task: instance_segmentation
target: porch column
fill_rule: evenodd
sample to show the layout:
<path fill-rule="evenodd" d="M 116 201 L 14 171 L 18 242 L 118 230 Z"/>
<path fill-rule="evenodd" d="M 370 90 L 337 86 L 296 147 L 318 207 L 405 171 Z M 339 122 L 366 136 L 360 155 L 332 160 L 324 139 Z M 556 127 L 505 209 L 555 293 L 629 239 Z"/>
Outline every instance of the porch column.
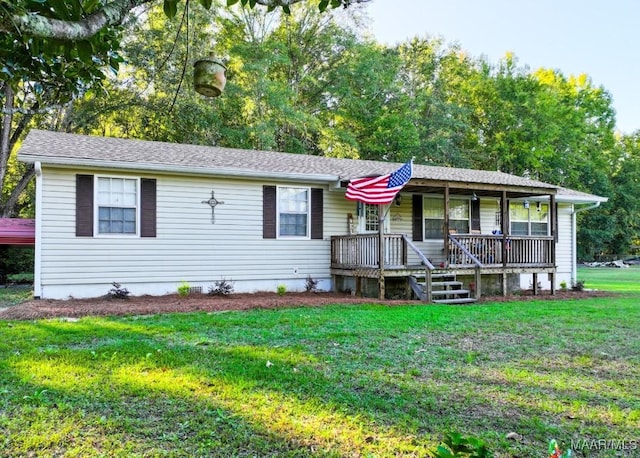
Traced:
<path fill-rule="evenodd" d="M 509 213 L 507 195 L 506 191 L 503 191 L 501 197 L 501 229 L 503 242 L 502 245 L 502 255 L 503 267 L 506 267 L 507 263 L 507 235 L 509 231 L 508 224 L 508 217 Z"/>
<path fill-rule="evenodd" d="M 384 209 L 383 205 L 378 205 L 379 213 L 379 225 L 378 252 L 379 270 L 378 274 L 379 276 L 378 280 L 379 286 L 379 299 L 384 301 L 385 297 L 385 287 L 384 264 L 385 251 L 384 228 Z"/>
<path fill-rule="evenodd" d="M 507 235 L 509 230 L 508 225 L 508 217 L 509 213 L 507 197 L 507 192 L 502 190 L 501 201 L 501 221 L 502 243 L 502 261 L 503 265 L 502 280 L 502 288 L 503 296 L 507 296 L 508 287 L 507 282 L 507 275 L 505 271 L 507 266 L 507 258 L 508 254 L 507 245 Z"/>
<path fill-rule="evenodd" d="M 448 268 L 449 265 L 450 257 L 449 241 L 448 239 L 449 233 L 449 185 L 447 184 L 444 189 L 444 220 L 443 224 L 444 238 L 444 250 L 445 264 Z"/>
<path fill-rule="evenodd" d="M 554 268 L 557 268 L 556 259 L 556 244 L 558 241 L 558 217 L 556 209 L 556 203 L 555 194 L 550 194 L 550 201 L 549 208 L 550 222 L 551 226 L 550 231 L 551 235 L 553 238 L 550 249 L 551 251 L 550 255 Z M 555 295 L 555 273 L 552 273 L 549 277 L 551 283 L 550 288 L 551 295 Z"/>

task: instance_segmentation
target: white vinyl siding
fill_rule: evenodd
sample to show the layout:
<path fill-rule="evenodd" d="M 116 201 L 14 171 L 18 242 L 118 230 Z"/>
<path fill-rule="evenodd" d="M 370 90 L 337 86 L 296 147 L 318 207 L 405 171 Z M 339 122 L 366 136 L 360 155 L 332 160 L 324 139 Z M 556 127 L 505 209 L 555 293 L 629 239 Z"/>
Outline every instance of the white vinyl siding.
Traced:
<path fill-rule="evenodd" d="M 81 170 L 44 166 L 41 181 L 41 236 L 38 247 L 41 251 L 41 289 L 36 296 L 56 298 L 101 296 L 107 293 L 113 282 L 119 282 L 135 295 L 175 293 L 180 282 L 186 281 L 193 286 L 202 286 L 204 293 L 214 281 L 224 279 L 234 282 L 235 292 L 274 291 L 278 284 L 294 285 L 289 290 L 303 290 L 307 275 L 330 285 L 330 237 L 348 234 L 348 217 L 357 218 L 355 202 L 345 199 L 343 191 L 315 183 L 273 181 L 215 177 L 128 173 L 117 170 Z M 77 173 L 119 177 L 132 179 L 153 178 L 157 179 L 157 237 L 75 237 L 75 198 Z M 323 239 L 295 238 L 264 239 L 262 225 L 263 185 L 272 186 L 323 188 L 324 204 Z M 559 229 L 557 250 L 558 278 L 571 273 L 571 204 L 559 204 Z M 412 200 L 407 193 L 399 206 L 392 205 L 387 215 L 391 232 L 412 235 Z M 482 234 L 489 234 L 495 227 L 496 199 L 482 199 L 480 216 Z M 437 266 L 443 259 L 443 240 L 428 240 L 415 243 Z M 206 203 L 212 192 L 221 203 L 215 207 L 215 222 L 212 222 L 212 208 Z M 419 259 L 409 250 L 409 263 L 419 265 Z"/>
<path fill-rule="evenodd" d="M 556 249 L 557 287 L 559 287 L 559 281 L 565 280 L 569 286 L 571 283 L 571 275 L 573 267 L 572 238 L 572 205 L 567 203 L 558 203 L 558 229 Z"/>
<path fill-rule="evenodd" d="M 324 239 L 292 238 L 265 240 L 262 236 L 262 195 L 264 183 L 277 186 L 281 183 L 226 178 L 162 175 L 148 177 L 157 179 L 157 234 L 156 238 L 114 237 L 75 238 L 75 171 L 46 167 L 43 174 L 42 229 L 42 285 L 45 298 L 47 289 L 59 292 L 65 288 L 69 291 L 61 297 L 82 296 L 81 290 L 92 288 L 95 296 L 106 294 L 112 282 L 117 281 L 137 295 L 148 292 L 136 289 L 135 284 L 164 284 L 164 291 L 148 291 L 153 294 L 172 293 L 183 279 L 193 285 L 202 282 L 205 287 L 222 278 L 236 282 L 236 291 L 274 290 L 278 283 L 288 280 L 303 289 L 306 276 L 327 281 L 330 277 L 330 234 L 346 234 L 346 214 L 352 211 L 352 202 L 345 199 L 342 193 L 324 191 L 326 208 L 339 202 L 345 212 L 333 222 L 333 229 L 325 223 Z M 213 189 L 218 200 L 225 203 L 215 206 L 215 223 L 211 223 L 212 208 L 205 203 Z M 118 174 L 138 179 L 141 174 Z M 88 170 L 81 172 L 90 174 L 96 171 Z M 109 171 L 101 171 L 101 177 Z"/>

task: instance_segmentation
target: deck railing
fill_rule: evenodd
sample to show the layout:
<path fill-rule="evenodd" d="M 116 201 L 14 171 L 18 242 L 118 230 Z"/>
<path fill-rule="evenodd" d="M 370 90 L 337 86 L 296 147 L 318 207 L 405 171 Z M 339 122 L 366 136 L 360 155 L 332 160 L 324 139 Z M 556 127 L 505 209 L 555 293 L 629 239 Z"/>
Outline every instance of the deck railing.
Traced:
<path fill-rule="evenodd" d="M 449 239 L 455 239 L 457 243 L 450 241 L 448 249 L 449 255 L 448 262 L 450 266 L 463 267 L 495 267 L 499 266 L 510 267 L 554 267 L 554 237 L 509 236 L 505 238 L 499 235 L 451 234 Z M 379 251 L 378 234 L 356 234 L 358 235 L 331 236 L 331 267 L 348 269 L 363 268 L 379 268 Z M 384 234 L 384 268 L 398 268 L 407 267 L 408 249 L 407 240 L 403 234 Z"/>
<path fill-rule="evenodd" d="M 357 234 L 359 235 L 337 236 L 331 236 L 331 263 L 333 267 L 350 268 L 375 268 L 379 267 L 379 241 L 378 234 Z M 384 265 L 387 267 L 403 267 L 407 265 L 407 246 L 402 234 L 384 234 Z"/>
<path fill-rule="evenodd" d="M 532 237 L 528 236 L 509 236 L 495 235 L 455 234 L 449 236 L 450 240 L 454 240 L 459 243 L 449 243 L 449 265 L 464 266 L 469 266 L 478 264 L 465 251 L 469 253 L 485 266 L 534 267 L 550 267 L 554 265 L 554 238 L 545 236 Z"/>

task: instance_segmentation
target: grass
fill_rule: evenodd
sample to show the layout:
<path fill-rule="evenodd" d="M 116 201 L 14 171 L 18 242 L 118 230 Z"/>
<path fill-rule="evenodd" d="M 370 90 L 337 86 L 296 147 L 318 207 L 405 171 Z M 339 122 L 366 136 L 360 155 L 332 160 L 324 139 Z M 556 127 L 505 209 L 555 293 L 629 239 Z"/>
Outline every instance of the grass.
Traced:
<path fill-rule="evenodd" d="M 33 288 L 32 285 L 15 285 L 17 286 L 3 287 L 0 286 L 0 308 L 7 307 L 21 303 L 32 298 L 32 292 Z"/>
<path fill-rule="evenodd" d="M 585 288 L 619 292 L 624 293 L 640 293 L 640 266 L 632 266 L 626 269 L 602 267 L 595 268 L 583 267 L 579 267 L 577 275 L 578 281 L 585 281 Z"/>
<path fill-rule="evenodd" d="M 550 439 L 556 438 L 564 447 L 581 444 L 574 456 L 637 456 L 640 425 L 640 315 L 639 294 L 606 298 L 485 304 L 468 307 L 418 305 L 397 307 L 368 305 L 111 318 L 87 318 L 76 320 L 0 321 L 0 457 L 38 456 L 179 457 L 203 456 L 424 456 L 449 430 L 483 438 L 498 456 L 544 456 Z M 610 440 L 633 449 L 615 451 L 591 441 Z M 522 436 L 520 441 L 505 438 L 512 431 Z"/>

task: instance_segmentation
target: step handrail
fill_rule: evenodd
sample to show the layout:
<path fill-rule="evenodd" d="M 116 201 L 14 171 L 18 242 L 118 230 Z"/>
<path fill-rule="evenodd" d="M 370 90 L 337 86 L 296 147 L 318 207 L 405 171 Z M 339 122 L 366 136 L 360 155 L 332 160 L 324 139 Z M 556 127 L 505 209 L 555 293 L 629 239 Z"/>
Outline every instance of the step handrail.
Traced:
<path fill-rule="evenodd" d="M 462 244 L 455 238 L 451 235 L 448 236 L 449 241 L 450 241 L 459 248 L 460 248 L 463 253 L 468 256 L 471 260 L 476 266 L 481 268 L 485 265 L 477 258 Z"/>
<path fill-rule="evenodd" d="M 420 259 L 423 264 L 430 270 L 435 270 L 435 267 L 413 242 L 414 241 L 410 240 L 406 234 L 402 234 L 404 240 L 408 247 L 412 249 L 417 255 Z"/>

